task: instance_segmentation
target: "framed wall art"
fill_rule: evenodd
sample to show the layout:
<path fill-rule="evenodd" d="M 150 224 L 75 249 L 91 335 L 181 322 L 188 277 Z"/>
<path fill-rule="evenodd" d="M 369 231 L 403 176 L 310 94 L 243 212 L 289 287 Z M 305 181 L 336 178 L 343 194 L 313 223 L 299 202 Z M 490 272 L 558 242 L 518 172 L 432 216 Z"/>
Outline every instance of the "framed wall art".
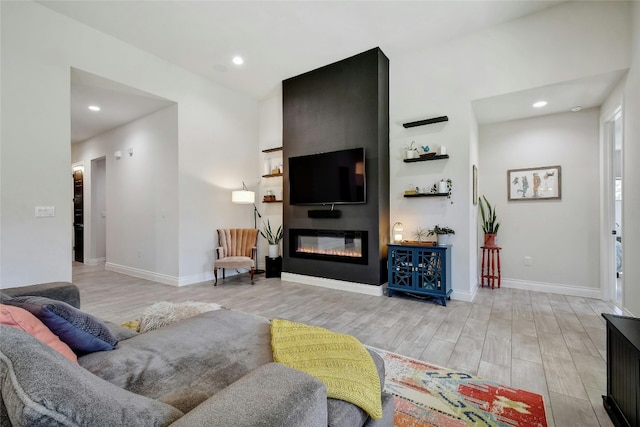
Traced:
<path fill-rule="evenodd" d="M 561 166 L 547 166 L 542 167 L 519 169 L 512 169 L 507 171 L 508 201 L 515 201 L 561 199 Z"/>

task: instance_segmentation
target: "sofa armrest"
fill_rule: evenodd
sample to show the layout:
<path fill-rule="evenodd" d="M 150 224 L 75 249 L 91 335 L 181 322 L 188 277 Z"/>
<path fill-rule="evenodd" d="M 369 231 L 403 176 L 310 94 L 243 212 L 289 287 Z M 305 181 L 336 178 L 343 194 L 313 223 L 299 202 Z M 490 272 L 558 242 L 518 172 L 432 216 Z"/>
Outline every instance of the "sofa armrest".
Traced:
<path fill-rule="evenodd" d="M 2 293 L 12 297 L 23 296 L 39 296 L 65 302 L 70 305 L 74 306 L 76 308 L 80 308 L 80 296 L 78 287 L 72 283 L 68 282 L 51 282 L 49 283 L 45 283 L 21 287 L 9 288 L 0 289 Z"/>
<path fill-rule="evenodd" d="M 225 426 L 248 427 L 252 426 L 307 427 L 327 427 L 327 402 L 326 389 L 323 383 L 311 376 L 278 363 L 269 363 L 258 368 L 203 402 L 191 411 L 173 423 L 170 427 L 215 426 Z"/>
<path fill-rule="evenodd" d="M 225 257 L 224 248 L 222 247 L 217 247 L 216 250 L 216 257 L 217 259 L 221 259 Z"/>

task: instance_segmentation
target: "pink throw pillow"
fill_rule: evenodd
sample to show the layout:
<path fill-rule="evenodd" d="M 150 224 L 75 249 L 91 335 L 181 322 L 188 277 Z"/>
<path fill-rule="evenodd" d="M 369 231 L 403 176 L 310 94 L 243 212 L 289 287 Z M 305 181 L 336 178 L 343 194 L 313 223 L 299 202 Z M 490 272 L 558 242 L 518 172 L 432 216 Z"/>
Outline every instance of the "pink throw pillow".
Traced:
<path fill-rule="evenodd" d="M 28 311 L 18 307 L 11 306 L 0 304 L 0 324 L 17 328 L 35 337 L 75 363 L 77 363 L 77 357 L 67 344 L 63 342 L 52 332 L 36 317 Z"/>

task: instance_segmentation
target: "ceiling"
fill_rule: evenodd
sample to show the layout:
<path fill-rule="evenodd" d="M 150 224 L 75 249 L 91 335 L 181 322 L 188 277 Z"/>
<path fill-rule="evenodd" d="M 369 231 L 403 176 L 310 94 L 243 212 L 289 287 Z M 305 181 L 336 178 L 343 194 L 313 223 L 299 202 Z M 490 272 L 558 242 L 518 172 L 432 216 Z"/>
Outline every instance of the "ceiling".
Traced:
<path fill-rule="evenodd" d="M 112 129 L 116 128 L 134 120 L 174 104 L 174 102 L 110 80 L 76 69 L 71 69 L 71 144 L 81 142 Z M 98 113 L 88 109 L 92 105 L 98 106 L 102 109 Z"/>
<path fill-rule="evenodd" d="M 202 1 L 64 1 L 46 0 L 40 4 L 220 84 L 258 99 L 264 98 L 285 79 L 345 58 L 374 47 L 380 47 L 392 62 L 394 57 L 422 49 L 560 4 L 565 0 L 493 1 Z M 132 112 L 125 123 L 148 113 L 149 104 L 169 102 L 131 88 L 126 92 L 121 84 L 115 95 L 110 92 L 109 84 L 96 76 L 72 81 L 72 116 L 74 140 L 83 140 L 92 132 L 89 125 L 91 119 L 98 132 L 103 132 L 107 123 L 95 124 L 101 116 L 113 126 L 116 122 L 106 108 L 99 114 L 87 115 L 85 102 L 105 96 L 105 103 L 116 102 L 119 116 L 125 116 L 125 105 L 130 109 L 141 103 L 141 113 Z M 501 109 L 505 102 L 511 102 L 511 107 L 504 110 L 505 117 L 513 117 L 514 103 L 520 95 L 508 94 L 508 99 L 478 100 L 476 111 L 485 120 L 500 120 L 498 113 L 482 113 L 484 109 Z M 591 94 L 593 88 L 574 89 L 580 83 L 572 83 L 574 94 L 592 95 L 591 99 L 575 101 L 585 107 L 604 98 L 603 93 Z M 230 61 L 234 55 L 241 55 L 245 61 L 240 67 Z M 611 82 L 603 76 L 598 81 L 608 88 Z M 520 114 L 530 114 L 529 101 Z M 548 95 L 556 95 L 562 87 L 558 86 Z M 533 96 L 532 92 L 519 94 L 525 98 Z M 130 95 L 128 100 L 118 99 Z"/>

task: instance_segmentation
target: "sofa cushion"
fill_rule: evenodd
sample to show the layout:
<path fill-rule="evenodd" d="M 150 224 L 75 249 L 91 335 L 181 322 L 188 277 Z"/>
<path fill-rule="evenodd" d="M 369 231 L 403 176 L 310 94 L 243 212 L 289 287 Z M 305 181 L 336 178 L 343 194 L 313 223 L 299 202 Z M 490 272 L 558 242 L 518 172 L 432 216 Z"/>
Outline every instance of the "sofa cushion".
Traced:
<path fill-rule="evenodd" d="M 98 351 L 105 351 L 114 349 L 118 341 L 101 320 L 87 313 L 81 311 L 64 302 L 36 296 L 19 296 L 7 300 L 4 304 L 20 307 L 30 312 L 39 319 L 54 333 L 73 350 L 78 353 L 88 353 Z"/>
<path fill-rule="evenodd" d="M 140 426 L 165 426 L 181 417 L 183 413 L 167 404 L 136 395 L 113 385 L 97 377 L 78 365 L 73 363 L 43 343 L 23 331 L 0 324 L 0 334 L 2 338 L 2 347 L 0 351 L 0 385 L 3 403 L 13 426 Z"/>
<path fill-rule="evenodd" d="M 37 318 L 29 312 L 21 308 L 7 305 L 0 304 L 0 324 L 17 328 L 33 336 L 49 346 L 73 362 L 77 363 L 77 357 L 73 351 L 53 333 Z"/>
<path fill-rule="evenodd" d="M 152 331 L 137 335 L 119 343 L 118 349 L 108 352 L 98 352 L 81 356 L 77 359 L 80 365 L 109 382 L 135 393 L 165 402 L 186 413 L 208 398 L 258 367 L 273 361 L 270 346 L 269 321 L 262 317 L 229 310 L 217 310 L 204 313 Z"/>

